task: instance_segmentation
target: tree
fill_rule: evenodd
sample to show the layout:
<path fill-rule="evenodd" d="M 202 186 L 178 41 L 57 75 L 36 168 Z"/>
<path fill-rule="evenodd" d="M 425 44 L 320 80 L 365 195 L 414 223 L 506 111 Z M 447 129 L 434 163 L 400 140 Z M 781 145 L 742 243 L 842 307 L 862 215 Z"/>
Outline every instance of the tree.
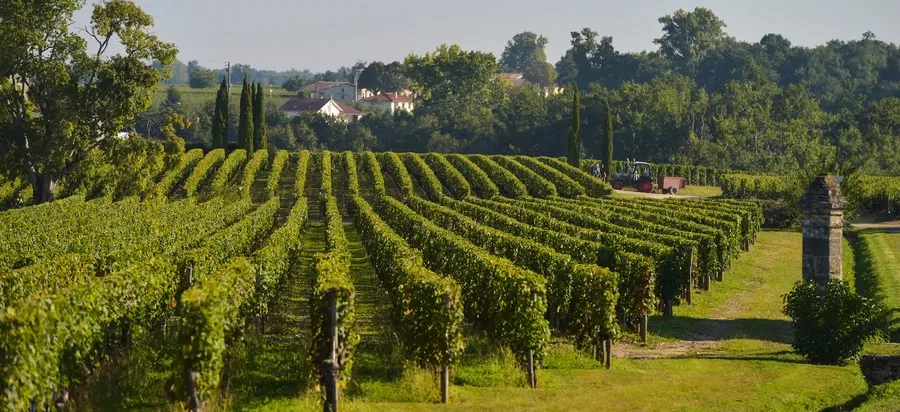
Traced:
<path fill-rule="evenodd" d="M 361 72 L 358 84 L 360 88 L 368 89 L 377 94 L 381 92 L 390 91 L 397 91 L 409 87 L 409 82 L 402 72 L 403 68 L 401 62 L 394 62 L 386 65 L 378 60 L 370 64 Z"/>
<path fill-rule="evenodd" d="M 305 86 L 309 83 L 306 79 L 300 76 L 292 76 L 285 81 L 282 85 L 283 89 L 293 92 L 297 92 L 301 90 Z"/>
<path fill-rule="evenodd" d="M 488 144 L 494 130 L 495 118 L 491 109 L 502 96 L 502 85 L 494 78 L 498 70 L 497 62 L 493 54 L 476 51 L 464 51 L 457 45 L 450 46 L 442 45 L 433 52 L 421 56 L 411 55 L 406 58 L 404 65 L 405 73 L 413 83 L 412 90 L 417 93 L 421 102 L 416 108 L 416 117 L 430 115 L 437 121 L 441 132 L 449 134 L 460 140 L 468 140 L 472 150 L 480 149 L 474 144 Z"/>
<path fill-rule="evenodd" d="M 166 91 L 166 99 L 165 104 L 171 107 L 175 107 L 181 104 L 182 98 L 181 92 L 173 85 L 170 85 Z"/>
<path fill-rule="evenodd" d="M 382 83 L 383 78 L 387 67 L 381 61 L 375 61 L 368 65 L 361 73 L 358 82 L 358 87 L 370 90 L 376 94 L 384 90 Z"/>
<path fill-rule="evenodd" d="M 546 58 L 545 48 L 549 40 L 545 37 L 529 31 L 526 31 L 515 35 L 507 44 L 500 58 L 500 65 L 502 69 L 507 72 L 526 72 L 530 66 L 540 63 L 546 63 L 547 57 Z"/>
<path fill-rule="evenodd" d="M 696 76 L 700 61 L 712 51 L 719 47 L 726 38 L 724 30 L 726 24 L 707 8 L 698 7 L 692 12 L 688 12 L 682 9 L 677 10 L 673 15 L 667 15 L 658 19 L 663 26 L 663 36 L 653 41 L 659 45 L 661 54 L 669 59 L 680 72 L 692 78 Z"/>
<path fill-rule="evenodd" d="M 613 167 L 614 150 L 613 121 L 609 100 L 607 98 L 605 115 L 606 123 L 606 128 L 604 149 L 605 155 L 604 169 L 606 178 L 610 179 L 612 175 Z"/>
<path fill-rule="evenodd" d="M 257 150 L 265 150 L 267 147 L 267 139 L 266 122 L 264 98 L 264 93 L 262 84 L 258 83 L 256 85 L 256 90 L 254 94 L 253 111 L 254 128 L 253 147 Z"/>
<path fill-rule="evenodd" d="M 165 67 L 171 75 L 162 82 L 165 84 L 187 84 L 189 81 L 189 67 L 177 59 L 176 58 L 173 62 Z M 162 72 L 163 66 L 159 61 L 153 60 L 153 66 Z"/>
<path fill-rule="evenodd" d="M 190 87 L 196 89 L 209 88 L 216 84 L 217 76 L 216 71 L 197 66 L 191 73 L 189 83 Z"/>
<path fill-rule="evenodd" d="M 538 86 L 545 91 L 553 88 L 556 82 L 557 74 L 555 67 L 551 64 L 547 62 L 536 62 L 525 69 L 524 76 L 525 80 Z"/>
<path fill-rule="evenodd" d="M 218 91 L 217 95 L 212 130 L 212 144 L 213 148 L 223 148 L 227 147 L 227 142 L 229 119 L 229 113 L 228 109 L 229 103 L 228 87 L 227 80 L 223 77 L 222 82 Z"/>
<path fill-rule="evenodd" d="M 581 136 L 580 106 L 579 95 L 579 91 L 577 85 L 574 86 L 572 113 L 572 124 L 569 132 L 567 156 L 567 160 L 569 164 L 576 167 L 580 167 L 580 160 L 582 147 Z"/>
<path fill-rule="evenodd" d="M 239 121 L 238 128 L 238 147 L 247 150 L 248 153 L 253 153 L 254 145 L 254 132 L 253 109 L 253 90 L 245 75 L 243 82 L 243 86 L 241 95 Z"/>
<path fill-rule="evenodd" d="M 135 115 L 149 108 L 154 87 L 168 74 L 164 68 L 163 75 L 151 64 L 156 59 L 164 67 L 172 63 L 177 51 L 174 45 L 160 41 L 150 30 L 154 20 L 131 1 L 113 0 L 94 6 L 88 34 L 95 43 L 92 51 L 88 52 L 88 41 L 70 31 L 74 12 L 83 4 L 77 0 L 47 0 L 39 6 L 32 2 L 7 2 L 0 9 L 0 75 L 4 83 L 0 88 L 0 174 L 27 178 L 33 189 L 33 203 L 53 201 L 57 180 L 71 173 L 95 150 L 104 150 L 121 130 L 133 124 Z M 126 53 L 111 55 L 109 48 L 117 42 Z"/>

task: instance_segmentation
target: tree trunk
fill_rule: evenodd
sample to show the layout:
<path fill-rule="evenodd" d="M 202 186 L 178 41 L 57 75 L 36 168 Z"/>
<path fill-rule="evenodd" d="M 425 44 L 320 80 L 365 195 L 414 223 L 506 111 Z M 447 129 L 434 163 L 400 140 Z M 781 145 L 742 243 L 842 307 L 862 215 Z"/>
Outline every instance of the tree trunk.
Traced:
<path fill-rule="evenodd" d="M 57 181 L 55 177 L 51 174 L 45 173 L 39 173 L 31 172 L 29 174 L 29 178 L 33 191 L 33 206 L 47 202 L 52 202 L 54 198 Z"/>

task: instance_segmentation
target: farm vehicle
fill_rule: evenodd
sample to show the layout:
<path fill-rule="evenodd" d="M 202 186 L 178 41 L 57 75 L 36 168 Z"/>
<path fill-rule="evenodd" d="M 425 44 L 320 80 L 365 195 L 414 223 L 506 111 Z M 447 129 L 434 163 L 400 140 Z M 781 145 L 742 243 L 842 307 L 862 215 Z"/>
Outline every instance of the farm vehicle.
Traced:
<path fill-rule="evenodd" d="M 646 162 L 634 161 L 623 171 L 614 172 L 610 180 L 612 187 L 618 191 L 626 187 L 633 187 L 640 192 L 649 193 L 654 191 L 654 183 L 661 192 L 667 194 L 677 194 L 678 191 L 686 186 L 686 180 L 682 177 L 658 175 L 654 176 L 650 164 Z"/>

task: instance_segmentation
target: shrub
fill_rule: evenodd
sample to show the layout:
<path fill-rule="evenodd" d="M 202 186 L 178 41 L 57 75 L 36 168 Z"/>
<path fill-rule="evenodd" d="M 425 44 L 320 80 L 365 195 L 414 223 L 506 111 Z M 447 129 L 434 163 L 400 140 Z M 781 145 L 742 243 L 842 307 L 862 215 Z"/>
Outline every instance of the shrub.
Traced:
<path fill-rule="evenodd" d="M 784 313 L 792 319 L 795 332 L 794 349 L 814 363 L 831 364 L 844 364 L 856 358 L 862 349 L 864 341 L 878 335 L 877 319 L 881 310 L 873 301 L 852 292 L 847 283 L 836 280 L 829 280 L 823 292 L 814 281 L 799 281 L 791 292 L 784 296 L 785 304 Z"/>

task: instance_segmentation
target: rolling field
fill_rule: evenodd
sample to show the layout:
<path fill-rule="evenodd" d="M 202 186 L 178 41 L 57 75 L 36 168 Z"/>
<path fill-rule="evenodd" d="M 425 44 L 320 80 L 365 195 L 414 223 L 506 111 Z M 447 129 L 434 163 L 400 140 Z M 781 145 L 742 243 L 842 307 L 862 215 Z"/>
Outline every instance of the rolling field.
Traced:
<path fill-rule="evenodd" d="M 122 199 L 73 196 L 51 204 L 0 212 L 0 229 L 7 240 L 0 249 L 0 309 L 0 403 L 12 410 L 53 403 L 65 392 L 71 410 L 181 410 L 202 405 L 205 410 L 320 410 L 329 361 L 339 365 L 342 410 L 630 410 L 783 410 L 867 407 L 877 410 L 891 404 L 894 388 L 869 392 L 857 366 L 813 366 L 791 351 L 791 326 L 781 311 L 782 298 L 799 278 L 801 241 L 799 232 L 760 230 L 761 210 L 753 203 L 720 199 L 666 200 L 610 196 L 609 186 L 553 158 L 393 153 L 219 152 L 189 152 L 141 195 Z M 859 266 L 846 246 L 845 279 L 859 285 Z M 895 238 L 870 240 L 875 256 L 887 256 Z M 449 371 L 449 405 L 441 405 L 440 370 Z M 900 352 L 896 344 L 869 343 L 866 352 Z M 882 259 L 875 264 L 884 273 L 897 263 Z M 530 357 L 534 357 L 536 388 L 530 388 Z M 608 365 L 602 354 L 604 346 L 612 344 Z M 644 342 L 640 332 L 646 318 L 649 334 Z M 887 302 L 898 296 L 882 288 Z"/>
<path fill-rule="evenodd" d="M 218 86 L 210 88 L 200 89 L 195 89 L 185 85 L 173 85 L 181 93 L 182 103 L 182 107 L 191 108 L 200 108 L 209 103 L 215 103 Z M 278 86 L 264 86 L 266 101 L 274 103 L 280 107 L 292 97 L 296 96 L 296 93 L 285 90 Z M 160 85 L 152 96 L 152 107 L 157 107 L 166 100 L 168 85 Z M 240 100 L 241 84 L 232 84 L 231 97 L 232 101 Z"/>

